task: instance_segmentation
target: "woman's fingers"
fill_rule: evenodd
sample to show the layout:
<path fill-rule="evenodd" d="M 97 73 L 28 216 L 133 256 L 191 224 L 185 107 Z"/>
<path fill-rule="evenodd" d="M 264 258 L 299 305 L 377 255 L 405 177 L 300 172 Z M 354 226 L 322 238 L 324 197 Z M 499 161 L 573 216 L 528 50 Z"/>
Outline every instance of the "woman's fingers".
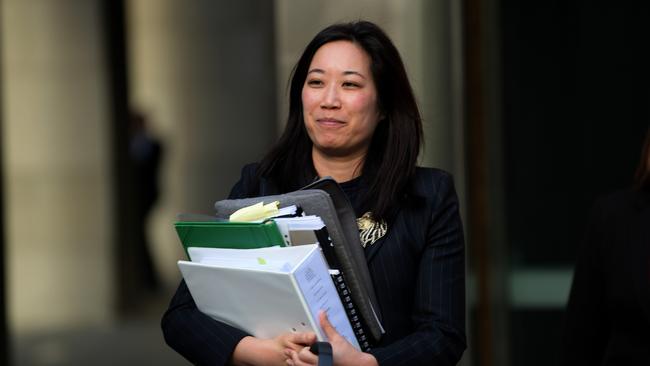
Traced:
<path fill-rule="evenodd" d="M 316 341 L 316 337 L 315 333 L 308 332 L 306 333 L 293 333 L 292 342 L 298 344 L 306 345 L 310 345 L 314 343 Z"/>
<path fill-rule="evenodd" d="M 305 347 L 299 352 L 298 353 L 298 357 L 301 361 L 311 365 L 317 365 L 318 361 L 318 357 L 311 352 L 309 348 L 310 347 Z"/>
<path fill-rule="evenodd" d="M 316 366 L 318 363 L 318 357 L 309 351 L 309 347 L 304 347 L 300 350 L 296 351 L 289 349 L 285 350 L 286 361 L 288 365 L 293 366 Z"/>
<path fill-rule="evenodd" d="M 316 335 L 313 333 L 288 333 L 285 337 L 283 342 L 284 346 L 292 349 L 296 351 L 301 350 L 305 346 L 309 346 L 316 341 Z"/>
<path fill-rule="evenodd" d="M 330 341 L 331 341 L 337 336 L 339 336 L 339 334 L 329 321 L 329 320 L 325 311 L 321 311 L 319 314 L 319 319 L 321 327 L 325 333 L 325 334 Z"/>

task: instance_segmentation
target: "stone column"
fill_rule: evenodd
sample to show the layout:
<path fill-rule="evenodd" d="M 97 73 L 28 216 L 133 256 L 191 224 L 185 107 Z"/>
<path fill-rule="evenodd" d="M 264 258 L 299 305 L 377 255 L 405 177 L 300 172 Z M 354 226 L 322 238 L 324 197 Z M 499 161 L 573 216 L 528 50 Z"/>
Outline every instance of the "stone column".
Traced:
<path fill-rule="evenodd" d="M 7 299 L 9 324 L 15 336 L 33 330 L 46 331 L 54 329 L 107 325 L 112 319 L 112 245 L 110 154 L 106 88 L 107 84 L 104 57 L 100 0 L 77 0 L 39 1 L 3 0 L 2 5 L 2 45 L 4 124 L 2 147 L 4 158 L 6 191 L 7 265 Z"/>

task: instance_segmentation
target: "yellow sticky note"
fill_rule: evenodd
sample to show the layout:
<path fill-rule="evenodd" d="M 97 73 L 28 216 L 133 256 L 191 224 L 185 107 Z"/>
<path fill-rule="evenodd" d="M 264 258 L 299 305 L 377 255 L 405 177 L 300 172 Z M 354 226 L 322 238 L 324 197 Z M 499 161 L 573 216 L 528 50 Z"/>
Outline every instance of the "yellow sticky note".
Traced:
<path fill-rule="evenodd" d="M 268 217 L 272 216 L 278 212 L 279 205 L 279 201 L 275 201 L 265 205 L 263 202 L 259 202 L 253 205 L 242 208 L 236 211 L 230 215 L 230 221 L 242 221 L 246 222 L 253 221 L 262 220 Z"/>

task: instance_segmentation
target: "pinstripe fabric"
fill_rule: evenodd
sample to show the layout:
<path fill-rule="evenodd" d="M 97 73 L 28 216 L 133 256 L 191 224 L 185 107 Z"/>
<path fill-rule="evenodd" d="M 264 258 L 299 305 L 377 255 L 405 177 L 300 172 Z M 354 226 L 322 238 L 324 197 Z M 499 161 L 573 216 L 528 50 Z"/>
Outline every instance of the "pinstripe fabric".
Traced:
<path fill-rule="evenodd" d="M 386 333 L 380 345 L 371 351 L 381 365 L 456 365 L 466 347 L 465 332 L 464 243 L 463 232 L 458 210 L 458 203 L 451 177 L 441 170 L 419 168 L 415 182 L 415 193 L 419 198 L 401 209 L 387 235 L 365 251 L 380 306 Z"/>
<path fill-rule="evenodd" d="M 386 235 L 364 251 L 375 288 L 386 333 L 378 346 L 371 351 L 381 365 L 456 365 L 466 346 L 465 335 L 464 242 L 456 195 L 451 177 L 441 170 L 418 168 L 413 190 L 413 198 L 405 201 Z M 184 283 L 181 284 L 162 322 L 166 343 L 193 363 L 199 364 L 226 365 L 235 346 L 246 334 L 239 330 L 215 321 L 199 312 Z M 242 172 L 242 178 L 231 192 L 230 199 L 278 193 L 270 182 L 255 180 L 256 165 L 247 165 Z"/>

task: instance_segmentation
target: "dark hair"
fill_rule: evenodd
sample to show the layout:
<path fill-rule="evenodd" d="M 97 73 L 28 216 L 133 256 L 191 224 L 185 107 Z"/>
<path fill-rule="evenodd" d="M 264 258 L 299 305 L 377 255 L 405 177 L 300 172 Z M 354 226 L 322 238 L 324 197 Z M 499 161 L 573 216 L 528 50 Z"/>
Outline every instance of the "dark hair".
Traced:
<path fill-rule="evenodd" d="M 290 100 L 288 120 L 284 131 L 277 143 L 261 162 L 259 176 L 270 177 L 277 184 L 279 189 L 286 192 L 298 189 L 315 178 L 316 174 L 311 157 L 312 144 L 305 127 L 303 117 L 302 90 L 313 56 L 321 46 L 332 41 L 346 40 L 357 44 L 371 57 L 370 67 L 377 91 L 379 109 L 384 118 L 376 128 L 363 165 L 361 183 L 368 189 L 362 199 L 363 209 L 371 211 L 376 219 L 390 220 L 396 209 L 397 204 L 407 192 L 409 184 L 414 175 L 422 141 L 422 122 L 415 98 L 399 53 L 389 37 L 375 24 L 366 20 L 332 25 L 319 32 L 307 46 L 293 70 L 290 85 Z"/>
<path fill-rule="evenodd" d="M 642 150 L 640 162 L 636 171 L 635 177 L 635 181 L 637 188 L 645 190 L 650 190 L 650 126 L 647 131 Z"/>

